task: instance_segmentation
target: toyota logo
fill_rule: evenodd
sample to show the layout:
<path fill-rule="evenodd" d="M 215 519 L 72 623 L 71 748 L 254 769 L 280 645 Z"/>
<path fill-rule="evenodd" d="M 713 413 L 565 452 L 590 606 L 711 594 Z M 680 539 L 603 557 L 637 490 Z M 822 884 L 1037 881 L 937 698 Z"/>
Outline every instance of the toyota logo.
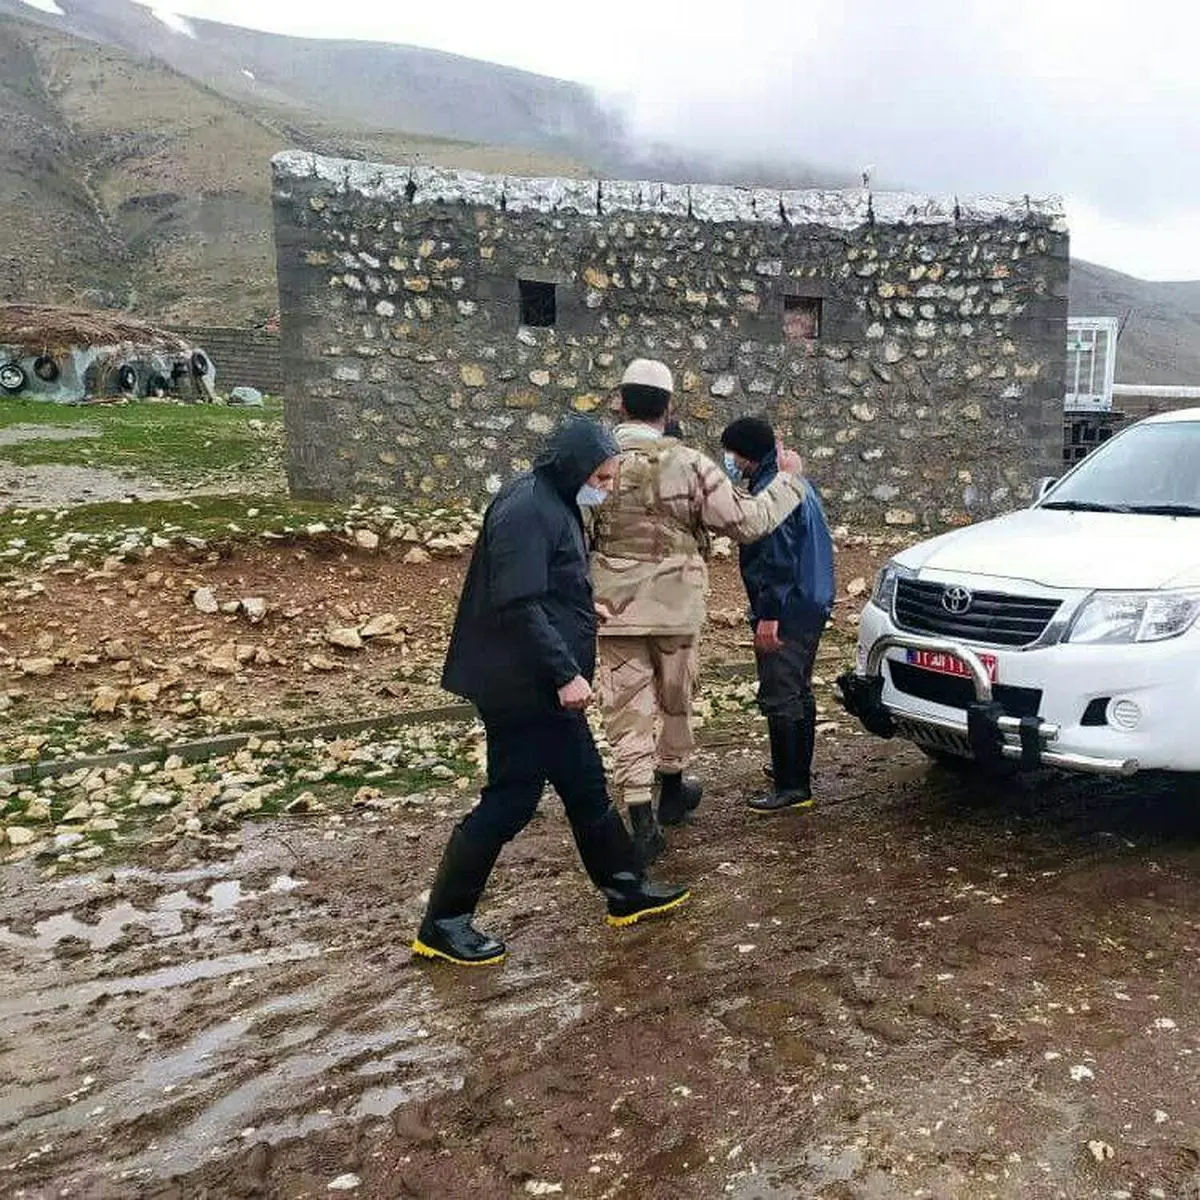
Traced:
<path fill-rule="evenodd" d="M 970 610 L 973 600 L 973 594 L 963 586 L 952 586 L 945 589 L 941 598 L 941 603 L 944 609 L 953 615 L 961 615 L 966 613 Z"/>

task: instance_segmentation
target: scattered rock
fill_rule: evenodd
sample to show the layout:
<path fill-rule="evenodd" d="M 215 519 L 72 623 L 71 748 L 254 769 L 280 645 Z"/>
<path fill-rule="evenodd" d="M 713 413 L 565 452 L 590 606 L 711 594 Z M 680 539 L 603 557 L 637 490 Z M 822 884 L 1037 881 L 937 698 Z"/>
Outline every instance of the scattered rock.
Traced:
<path fill-rule="evenodd" d="M 211 715 L 219 711 L 223 703 L 223 696 L 220 691 L 212 690 L 205 690 L 198 693 L 196 700 L 202 714 Z"/>
<path fill-rule="evenodd" d="M 340 664 L 324 655 L 319 654 L 315 654 L 306 659 L 307 663 L 312 669 L 326 672 L 340 670 Z"/>
<path fill-rule="evenodd" d="M 148 682 L 134 687 L 130 690 L 129 697 L 130 701 L 137 704 L 150 704 L 157 701 L 161 692 L 161 685 L 157 682 Z"/>
<path fill-rule="evenodd" d="M 213 589 L 209 587 L 202 587 L 195 590 L 192 596 L 192 602 L 197 611 L 207 615 L 215 615 L 221 610 Z"/>
<path fill-rule="evenodd" d="M 359 548 L 369 552 L 373 552 L 379 549 L 380 542 L 380 538 L 378 534 L 368 529 L 360 529 L 355 531 L 354 536 L 355 543 Z"/>
<path fill-rule="evenodd" d="M 846 590 L 847 594 L 852 597 L 859 597 L 866 593 L 868 586 L 867 580 L 862 577 L 857 577 L 848 583 Z"/>
<path fill-rule="evenodd" d="M 8 843 L 14 847 L 26 846 L 33 843 L 36 838 L 35 832 L 22 826 L 10 825 L 6 830 Z"/>
<path fill-rule="evenodd" d="M 229 641 L 218 647 L 212 654 L 208 661 L 208 669 L 214 673 L 234 675 L 239 670 L 238 649 L 236 643 Z"/>
<path fill-rule="evenodd" d="M 258 624 L 264 619 L 267 613 L 267 604 L 264 598 L 257 597 L 243 598 L 240 602 L 240 608 L 252 624 Z"/>
<path fill-rule="evenodd" d="M 431 560 L 431 556 L 426 550 L 419 546 L 413 546 L 403 557 L 402 562 L 409 565 L 417 565 L 429 563 Z"/>
<path fill-rule="evenodd" d="M 1106 1142 L 1099 1140 L 1089 1140 L 1087 1144 L 1087 1148 L 1098 1163 L 1102 1163 L 1114 1157 L 1115 1153 L 1114 1148 Z"/>
<path fill-rule="evenodd" d="M 106 685 L 98 688 L 91 701 L 91 711 L 97 715 L 113 715 L 122 699 L 122 693 L 119 689 Z"/>
<path fill-rule="evenodd" d="M 252 407 L 259 408 L 264 407 L 264 398 L 262 393 L 253 387 L 239 386 L 231 390 L 228 396 L 228 406 Z"/>
<path fill-rule="evenodd" d="M 364 644 L 359 632 L 355 627 L 335 627 L 326 631 L 325 639 L 329 644 L 345 650 L 361 650 Z"/>
<path fill-rule="evenodd" d="M 328 1185 L 328 1190 L 339 1191 L 346 1191 L 353 1190 L 359 1187 L 361 1182 L 360 1178 L 356 1174 L 350 1173 L 346 1173 L 335 1178 Z"/>
<path fill-rule="evenodd" d="M 70 823 L 86 821 L 92 814 L 92 808 L 88 801 L 80 801 L 68 810 L 61 819 L 63 823 Z"/>
<path fill-rule="evenodd" d="M 383 613 L 373 617 L 359 629 L 359 633 L 362 638 L 369 638 L 393 635 L 401 629 L 400 619 L 394 613 Z"/>
<path fill-rule="evenodd" d="M 57 664 L 55 659 L 48 657 L 20 658 L 17 663 L 18 668 L 23 675 L 30 676 L 47 676 L 52 675 Z"/>

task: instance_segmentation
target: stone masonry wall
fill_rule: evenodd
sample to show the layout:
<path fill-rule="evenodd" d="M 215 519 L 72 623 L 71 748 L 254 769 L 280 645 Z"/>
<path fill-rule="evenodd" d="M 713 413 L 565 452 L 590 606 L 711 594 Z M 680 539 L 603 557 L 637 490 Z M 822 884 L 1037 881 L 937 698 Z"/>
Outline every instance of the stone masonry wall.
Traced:
<path fill-rule="evenodd" d="M 529 465 L 537 444 L 566 411 L 604 416 L 626 360 L 641 355 L 663 358 L 676 373 L 678 413 L 690 442 L 717 455 L 720 428 L 737 414 L 762 413 L 798 446 L 837 519 L 937 526 L 1018 507 L 1040 476 L 1057 473 L 1062 455 L 1062 383 L 1066 340 L 1068 240 L 1057 202 L 947 201 L 896 193 L 798 192 L 581 180 L 527 180 L 329 160 L 289 151 L 273 161 L 290 481 L 296 494 L 317 497 L 392 495 L 435 501 L 485 497 Z M 554 293 L 554 327 L 522 325 L 521 289 Z M 803 337 L 802 321 L 819 304 L 819 336 Z"/>

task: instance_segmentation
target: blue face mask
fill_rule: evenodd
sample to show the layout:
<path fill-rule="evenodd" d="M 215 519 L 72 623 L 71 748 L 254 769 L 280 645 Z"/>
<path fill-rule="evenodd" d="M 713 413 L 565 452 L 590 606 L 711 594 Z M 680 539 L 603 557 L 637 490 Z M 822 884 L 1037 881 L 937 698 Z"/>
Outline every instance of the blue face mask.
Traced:
<path fill-rule="evenodd" d="M 732 482 L 739 483 L 743 481 L 743 472 L 731 452 L 725 451 L 723 459 L 723 463 L 725 472 Z"/>
<path fill-rule="evenodd" d="M 599 506 L 607 500 L 609 495 L 608 491 L 586 483 L 578 491 L 576 499 L 577 505 L 581 508 L 587 508 Z"/>

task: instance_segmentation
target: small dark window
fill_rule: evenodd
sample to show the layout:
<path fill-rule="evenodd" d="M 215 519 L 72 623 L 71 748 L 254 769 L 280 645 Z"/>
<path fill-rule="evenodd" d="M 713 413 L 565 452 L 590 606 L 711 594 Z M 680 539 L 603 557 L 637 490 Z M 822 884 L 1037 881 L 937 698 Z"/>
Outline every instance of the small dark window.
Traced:
<path fill-rule="evenodd" d="M 520 320 L 522 325 L 534 327 L 550 328 L 556 324 L 556 284 L 522 279 L 518 281 L 520 302 Z"/>
<path fill-rule="evenodd" d="M 792 295 L 785 295 L 783 299 L 783 318 L 784 336 L 786 341 L 814 340 L 820 337 L 822 310 L 822 302 L 821 298 Z"/>

